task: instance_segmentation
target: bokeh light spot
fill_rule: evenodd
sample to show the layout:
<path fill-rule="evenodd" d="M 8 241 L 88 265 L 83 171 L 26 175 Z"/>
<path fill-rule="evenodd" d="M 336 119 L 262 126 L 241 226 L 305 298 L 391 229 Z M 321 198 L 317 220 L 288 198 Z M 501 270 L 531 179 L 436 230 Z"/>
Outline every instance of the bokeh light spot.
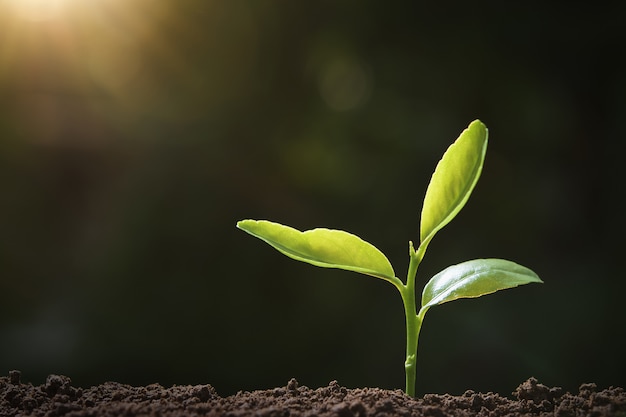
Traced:
<path fill-rule="evenodd" d="M 319 89 L 322 97 L 329 107 L 336 111 L 344 111 L 356 108 L 364 104 L 369 97 L 371 89 L 371 79 L 362 64 L 353 59 L 345 58 L 339 58 L 328 63 L 321 71 L 319 75 Z"/>

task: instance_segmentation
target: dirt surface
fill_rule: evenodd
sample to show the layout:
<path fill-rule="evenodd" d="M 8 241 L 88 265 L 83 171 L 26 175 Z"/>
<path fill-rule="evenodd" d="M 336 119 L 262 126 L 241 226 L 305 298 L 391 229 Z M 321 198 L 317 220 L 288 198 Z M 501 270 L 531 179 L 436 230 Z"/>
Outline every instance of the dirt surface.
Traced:
<path fill-rule="evenodd" d="M 163 387 L 157 384 L 139 387 L 110 382 L 88 388 L 75 388 L 68 377 L 51 374 L 43 385 L 37 386 L 21 382 L 20 371 L 11 371 L 8 376 L 0 378 L 0 416 L 126 416 L 225 416 L 286 417 L 305 416 L 309 417 L 426 416 L 438 417 L 451 416 L 519 416 L 594 417 L 607 416 L 626 417 L 626 393 L 621 387 L 598 390 L 595 384 L 582 384 L 577 394 L 565 393 L 559 388 L 549 388 L 531 378 L 520 385 L 509 398 L 492 393 L 477 393 L 469 390 L 460 396 L 429 394 L 417 399 L 410 398 L 398 389 L 393 391 L 374 388 L 346 389 L 333 380 L 327 387 L 312 389 L 302 386 L 293 378 L 285 387 L 241 393 L 223 398 L 209 385 Z"/>

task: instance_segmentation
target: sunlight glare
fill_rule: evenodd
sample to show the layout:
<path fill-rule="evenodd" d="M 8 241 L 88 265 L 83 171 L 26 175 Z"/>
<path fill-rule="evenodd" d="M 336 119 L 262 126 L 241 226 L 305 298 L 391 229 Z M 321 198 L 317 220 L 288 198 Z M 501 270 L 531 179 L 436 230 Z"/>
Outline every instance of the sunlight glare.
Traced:
<path fill-rule="evenodd" d="M 60 17 L 67 7 L 68 0 L 11 0 L 11 4 L 16 14 L 16 17 L 31 21 L 41 21 L 48 20 Z"/>
<path fill-rule="evenodd" d="M 204 61 L 188 54 L 191 46 L 203 51 L 204 56 L 214 56 L 213 77 L 220 77 L 228 67 L 226 77 L 242 77 L 238 68 L 249 68 L 245 61 L 253 48 L 254 33 L 247 24 L 237 31 L 244 47 L 225 50 L 220 36 L 207 36 L 202 22 L 188 16 L 172 2 L 155 2 L 147 0 L 0 0 L 0 92 L 20 105 L 12 106 L 11 118 L 27 140 L 33 143 L 64 146 L 99 146 L 107 141 L 104 127 L 110 120 L 117 120 L 130 129 L 134 120 L 143 124 L 146 116 L 170 120 L 177 120 L 201 117 L 206 107 L 198 103 L 220 105 L 223 95 L 235 90 L 230 85 L 239 83 L 216 83 L 212 94 L 198 94 L 200 86 L 206 85 L 204 72 L 198 70 Z M 228 22 L 218 13 L 223 7 L 216 5 L 209 16 L 212 22 Z M 170 105 L 178 97 L 191 97 L 189 106 L 183 108 Z M 217 28 L 209 33 L 219 34 L 223 27 L 219 25 L 208 25 Z"/>

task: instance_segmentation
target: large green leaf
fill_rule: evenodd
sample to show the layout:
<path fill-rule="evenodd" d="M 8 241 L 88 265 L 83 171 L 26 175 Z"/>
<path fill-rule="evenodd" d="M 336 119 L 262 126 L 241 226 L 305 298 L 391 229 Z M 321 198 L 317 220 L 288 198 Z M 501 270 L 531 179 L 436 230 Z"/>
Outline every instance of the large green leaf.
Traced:
<path fill-rule="evenodd" d="M 389 261 L 383 253 L 371 244 L 354 235 L 344 231 L 319 228 L 303 232 L 287 226 L 264 220 L 242 220 L 237 223 L 237 227 L 269 244 L 282 253 L 291 258 L 321 267 L 343 269 L 369 275 L 390 281 L 396 285 L 401 284 L 400 280 L 395 277 L 395 273 Z"/>
<path fill-rule="evenodd" d="M 463 207 L 467 201 L 478 180 L 481 173 L 487 148 L 488 136 L 488 130 L 482 122 L 475 120 L 463 131 L 459 137 L 447 150 L 438 164 L 432 177 L 425 196 L 421 217 L 420 239 L 422 243 L 427 243 L 431 240 L 435 233 L 451 221 Z"/>
<path fill-rule="evenodd" d="M 422 309 L 430 307 L 460 298 L 474 298 L 501 290 L 533 282 L 542 283 L 541 279 L 531 270 L 508 260 L 498 259 L 477 259 L 448 267 L 433 277 L 424 288 L 422 296 Z"/>

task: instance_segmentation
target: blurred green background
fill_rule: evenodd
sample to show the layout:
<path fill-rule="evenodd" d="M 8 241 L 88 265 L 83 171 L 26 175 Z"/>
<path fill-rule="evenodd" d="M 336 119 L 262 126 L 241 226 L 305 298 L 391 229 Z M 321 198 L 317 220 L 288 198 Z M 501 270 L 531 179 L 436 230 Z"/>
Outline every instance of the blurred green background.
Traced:
<path fill-rule="evenodd" d="M 533 268 L 546 281 L 475 300 L 463 300 L 430 310 L 422 330 L 418 363 L 418 392 L 511 391 L 529 376 L 573 391 L 581 382 L 626 386 L 626 340 L 623 260 L 626 200 L 624 160 L 626 149 L 626 2 L 560 5 L 543 2 L 494 2 L 268 1 L 28 0 L 5 0 L 0 6 L 0 373 L 20 368 L 24 380 L 40 384 L 49 373 L 68 374 L 79 387 L 111 380 L 132 384 L 212 384 L 222 394 L 284 385 L 292 376 L 314 388 L 335 379 L 348 387 L 404 388 L 404 317 L 400 297 L 389 283 L 343 271 L 324 270 L 292 261 L 234 227 L 243 218 L 271 219 L 302 229 L 323 226 L 348 230 L 381 248 L 403 279 L 408 264 L 407 241 L 418 239 L 421 204 L 431 173 L 446 148 L 473 119 L 480 118 L 490 128 L 490 146 L 482 178 L 464 211 L 433 240 L 419 273 L 419 286 L 445 266 L 478 257 L 503 257 Z"/>

